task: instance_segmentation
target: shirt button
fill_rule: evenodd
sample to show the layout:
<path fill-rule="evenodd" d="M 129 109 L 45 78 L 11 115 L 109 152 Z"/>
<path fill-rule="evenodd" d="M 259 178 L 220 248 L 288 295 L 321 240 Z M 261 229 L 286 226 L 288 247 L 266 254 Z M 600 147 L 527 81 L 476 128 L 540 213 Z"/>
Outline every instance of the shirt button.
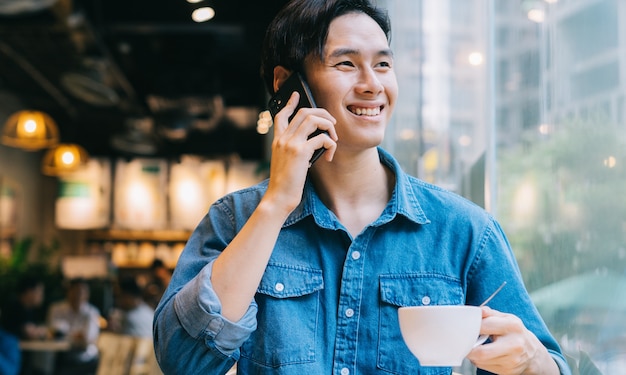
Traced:
<path fill-rule="evenodd" d="M 345 316 L 349 318 L 354 316 L 354 310 L 350 308 L 349 308 L 345 310 Z"/>
<path fill-rule="evenodd" d="M 350 371 L 348 368 L 342 368 L 341 371 L 341 375 L 349 375 Z"/>
<path fill-rule="evenodd" d="M 279 282 L 275 284 L 275 290 L 279 292 L 282 292 L 283 291 L 285 287 L 283 286 L 285 285 Z"/>
<path fill-rule="evenodd" d="M 351 255 L 354 260 L 358 260 L 361 256 L 360 252 L 358 251 L 353 251 Z"/>
<path fill-rule="evenodd" d="M 422 299 L 422 304 L 425 305 L 429 305 L 431 302 L 431 300 L 429 296 L 424 296 Z"/>

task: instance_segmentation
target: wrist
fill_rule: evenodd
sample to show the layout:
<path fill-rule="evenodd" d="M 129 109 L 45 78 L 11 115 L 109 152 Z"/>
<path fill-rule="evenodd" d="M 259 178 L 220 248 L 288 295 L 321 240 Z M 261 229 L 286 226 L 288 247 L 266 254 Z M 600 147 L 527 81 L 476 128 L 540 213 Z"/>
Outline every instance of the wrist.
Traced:
<path fill-rule="evenodd" d="M 261 214 L 280 218 L 284 221 L 289 215 L 297 206 L 301 200 L 291 202 L 283 197 L 277 196 L 270 194 L 266 193 L 259 203 L 257 209 Z"/>
<path fill-rule="evenodd" d="M 549 353 L 545 347 L 541 355 L 541 359 L 534 361 L 528 369 L 522 374 L 527 375 L 560 375 L 561 373 L 560 369 L 553 357 Z"/>

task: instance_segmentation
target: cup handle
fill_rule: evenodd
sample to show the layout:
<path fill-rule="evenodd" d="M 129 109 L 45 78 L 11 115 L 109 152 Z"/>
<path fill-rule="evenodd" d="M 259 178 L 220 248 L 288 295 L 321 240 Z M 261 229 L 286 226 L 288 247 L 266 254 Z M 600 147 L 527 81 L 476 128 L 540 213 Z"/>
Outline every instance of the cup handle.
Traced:
<path fill-rule="evenodd" d="M 480 335 L 477 340 L 473 347 L 475 347 L 474 348 L 483 344 L 489 339 L 489 335 L 488 335 L 482 334 L 484 335 Z"/>

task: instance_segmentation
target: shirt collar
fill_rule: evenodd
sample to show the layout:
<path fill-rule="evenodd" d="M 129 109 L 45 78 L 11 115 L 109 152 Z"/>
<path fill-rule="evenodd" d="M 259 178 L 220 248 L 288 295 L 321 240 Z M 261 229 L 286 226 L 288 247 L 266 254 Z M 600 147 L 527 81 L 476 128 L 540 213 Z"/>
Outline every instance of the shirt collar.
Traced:
<path fill-rule="evenodd" d="M 397 215 L 401 215 L 418 224 L 427 224 L 430 222 L 423 211 L 413 190 L 412 177 L 408 175 L 404 172 L 395 158 L 380 147 L 378 149 L 381 162 L 392 170 L 396 177 L 396 182 L 391 198 L 386 207 L 380 216 L 372 225 L 379 226 L 384 224 L 394 219 Z M 307 179 L 304 189 L 302 201 L 296 209 L 292 212 L 284 223 L 283 227 L 289 226 L 311 215 L 319 226 L 328 229 L 339 229 L 341 225 L 332 211 L 331 211 L 323 204 L 315 190 L 311 180 Z"/>

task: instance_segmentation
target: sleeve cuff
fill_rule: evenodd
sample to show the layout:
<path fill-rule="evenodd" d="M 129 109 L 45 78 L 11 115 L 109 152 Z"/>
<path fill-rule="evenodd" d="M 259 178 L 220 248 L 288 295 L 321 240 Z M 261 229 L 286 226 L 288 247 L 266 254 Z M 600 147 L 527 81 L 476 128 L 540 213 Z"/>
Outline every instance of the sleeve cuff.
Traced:
<path fill-rule="evenodd" d="M 244 316 L 237 322 L 232 322 L 221 315 L 221 304 L 210 282 L 213 261 L 204 267 L 202 271 L 178 292 L 174 300 L 174 308 L 182 326 L 189 335 L 196 338 L 212 341 L 214 346 L 225 355 L 229 356 L 240 347 L 256 328 L 256 317 L 257 307 L 253 300 Z"/>
<path fill-rule="evenodd" d="M 559 368 L 560 374 L 563 375 L 572 375 L 572 373 L 569 366 L 567 362 L 562 355 L 552 350 L 548 350 L 549 353 L 552 357 L 556 363 Z"/>

